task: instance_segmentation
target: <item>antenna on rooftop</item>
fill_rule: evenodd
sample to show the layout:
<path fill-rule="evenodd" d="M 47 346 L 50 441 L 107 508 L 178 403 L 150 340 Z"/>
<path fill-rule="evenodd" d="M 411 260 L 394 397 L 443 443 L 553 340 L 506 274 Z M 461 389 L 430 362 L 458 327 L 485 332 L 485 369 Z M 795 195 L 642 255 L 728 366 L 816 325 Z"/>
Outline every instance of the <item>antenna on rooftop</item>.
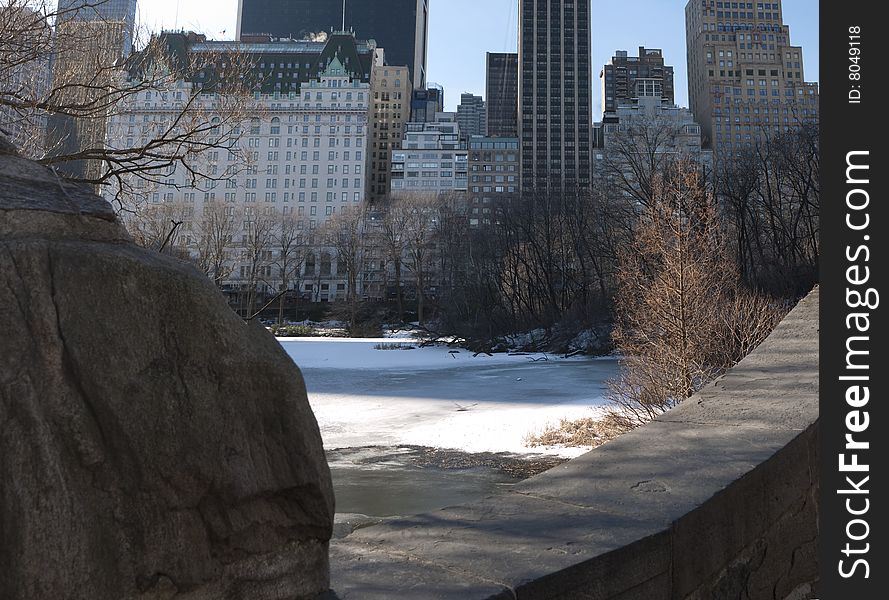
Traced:
<path fill-rule="evenodd" d="M 346 0 L 343 0 L 342 28 L 341 31 L 345 31 L 346 10 Z"/>

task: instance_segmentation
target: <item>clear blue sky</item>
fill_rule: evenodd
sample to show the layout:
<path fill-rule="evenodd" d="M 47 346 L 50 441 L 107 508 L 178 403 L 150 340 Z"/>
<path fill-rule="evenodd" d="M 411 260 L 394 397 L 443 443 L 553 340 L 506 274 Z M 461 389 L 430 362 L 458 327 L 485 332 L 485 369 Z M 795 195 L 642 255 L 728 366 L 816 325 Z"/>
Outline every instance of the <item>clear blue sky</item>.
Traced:
<path fill-rule="evenodd" d="M 462 91 L 485 95 L 485 52 L 516 51 L 517 37 L 517 0 L 430 0 L 428 79 L 444 86 L 447 110 L 455 110 Z M 676 103 L 687 106 L 684 9 L 687 0 L 637 0 L 631 1 L 593 0 L 592 16 L 594 120 L 601 114 L 598 72 L 618 48 L 632 53 L 640 46 L 663 49 L 667 63 L 674 66 L 676 74 Z M 204 32 L 211 38 L 222 39 L 233 37 L 236 26 L 237 0 L 138 0 L 141 22 L 151 30 L 179 27 Z M 792 44 L 803 46 L 806 81 L 818 81 L 818 0 L 783 0 L 785 22 L 790 26 Z"/>

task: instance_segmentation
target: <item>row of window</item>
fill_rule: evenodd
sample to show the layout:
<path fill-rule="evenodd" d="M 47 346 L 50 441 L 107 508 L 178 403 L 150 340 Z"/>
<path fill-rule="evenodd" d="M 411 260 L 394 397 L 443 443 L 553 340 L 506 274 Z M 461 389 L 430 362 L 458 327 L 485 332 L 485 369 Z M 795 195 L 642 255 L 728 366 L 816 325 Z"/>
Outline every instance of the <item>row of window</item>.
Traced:
<path fill-rule="evenodd" d="M 499 176 L 491 176 L 489 175 L 485 176 L 473 175 L 470 180 L 474 183 L 484 182 L 485 183 L 496 183 L 515 182 L 517 177 L 511 175 L 509 176 L 497 175 Z"/>
<path fill-rule="evenodd" d="M 473 193 L 516 193 L 516 186 L 473 186 L 469 189 Z"/>
<path fill-rule="evenodd" d="M 722 2 L 720 1 L 715 3 L 717 8 L 728 8 L 733 9 L 740 8 L 753 9 L 753 2 Z M 756 6 L 757 10 L 779 10 L 779 3 L 757 3 Z"/>
<path fill-rule="evenodd" d="M 349 203 L 360 203 L 362 197 L 360 192 L 339 192 L 327 191 L 325 197 L 325 202 L 332 202 Z M 154 204 L 175 202 L 176 194 L 172 192 L 162 194 L 153 192 L 148 198 Z M 288 203 L 292 201 L 305 203 L 307 199 L 307 192 L 283 192 L 283 202 Z M 180 195 L 181 201 L 188 204 L 194 204 L 196 199 L 196 192 L 187 192 Z M 257 194 L 253 192 L 245 192 L 242 197 L 243 203 L 257 203 Z M 205 203 L 212 204 L 217 200 L 216 192 L 203 192 L 203 199 Z M 267 203 L 277 203 L 278 197 L 277 192 L 266 192 L 263 200 Z M 231 204 L 237 203 L 237 196 L 235 192 L 223 194 L 224 203 Z M 311 203 L 317 203 L 319 199 L 319 192 L 311 192 L 308 198 Z M 193 214 L 193 208 L 187 207 L 182 209 L 184 217 Z M 264 214 L 274 214 L 276 210 L 274 207 L 268 207 L 264 210 Z M 284 215 L 292 213 L 292 209 L 284 206 Z M 226 208 L 226 214 L 234 214 L 234 207 Z M 247 207 L 245 214 L 255 214 L 254 209 Z M 313 206 L 310 214 L 314 215 L 316 210 Z M 204 209 L 205 215 L 210 207 L 205 206 Z M 298 214 L 303 214 L 301 207 Z"/>

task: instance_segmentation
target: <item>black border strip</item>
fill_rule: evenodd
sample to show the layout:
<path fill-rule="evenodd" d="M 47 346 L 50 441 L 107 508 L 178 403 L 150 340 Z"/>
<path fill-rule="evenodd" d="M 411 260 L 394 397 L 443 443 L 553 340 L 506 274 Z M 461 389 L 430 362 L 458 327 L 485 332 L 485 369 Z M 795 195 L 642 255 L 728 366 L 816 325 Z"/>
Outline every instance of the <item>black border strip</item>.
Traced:
<path fill-rule="evenodd" d="M 886 465 L 889 453 L 889 397 L 887 353 L 881 351 L 887 335 L 884 303 L 889 302 L 886 284 L 889 261 L 886 245 L 889 229 L 885 208 L 887 197 L 886 134 L 887 103 L 878 90 L 885 75 L 883 48 L 886 38 L 886 22 L 876 14 L 883 2 L 824 0 L 820 7 L 821 227 L 820 359 L 821 365 L 820 405 L 821 471 L 819 541 L 821 582 L 816 596 L 822 600 L 859 600 L 886 598 L 889 593 L 889 534 L 886 526 L 889 498 L 876 489 L 889 490 Z"/>

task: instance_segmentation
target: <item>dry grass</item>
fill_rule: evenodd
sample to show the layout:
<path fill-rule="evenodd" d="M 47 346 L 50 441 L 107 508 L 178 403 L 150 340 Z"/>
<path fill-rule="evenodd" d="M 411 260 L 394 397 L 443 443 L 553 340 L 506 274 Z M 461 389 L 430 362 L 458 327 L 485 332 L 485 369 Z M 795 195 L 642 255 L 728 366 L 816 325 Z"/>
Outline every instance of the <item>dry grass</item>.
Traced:
<path fill-rule="evenodd" d="M 562 419 L 557 426 L 551 425 L 546 427 L 543 432 L 526 436 L 525 443 L 532 447 L 540 446 L 597 447 L 617 437 L 630 429 L 626 424 L 626 420 L 615 412 L 609 411 L 600 420 L 589 417 L 575 420 Z"/>

